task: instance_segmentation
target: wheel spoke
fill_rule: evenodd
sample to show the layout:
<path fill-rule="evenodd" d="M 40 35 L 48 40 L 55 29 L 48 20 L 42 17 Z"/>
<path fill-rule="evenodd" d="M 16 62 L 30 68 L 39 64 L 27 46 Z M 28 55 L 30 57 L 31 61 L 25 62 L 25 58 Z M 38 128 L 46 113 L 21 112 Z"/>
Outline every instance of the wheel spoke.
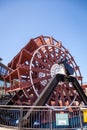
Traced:
<path fill-rule="evenodd" d="M 44 66 L 45 68 L 49 69 L 49 68 L 48 64 L 43 62 L 42 60 L 35 56 L 35 59 L 33 60 L 35 60 L 40 64 Z"/>
<path fill-rule="evenodd" d="M 48 59 L 43 51 L 39 50 L 39 51 L 42 56 L 42 58 L 44 58 L 47 62 L 48 64 L 52 65 L 52 62 Z"/>
<path fill-rule="evenodd" d="M 49 70 L 47 69 L 42 69 L 37 67 L 33 67 L 32 70 L 32 71 L 37 72 L 49 73 Z"/>
<path fill-rule="evenodd" d="M 34 78 L 33 81 L 34 84 L 42 81 L 50 79 L 50 76 L 46 76 L 41 78 L 37 77 L 39 78 Z"/>
<path fill-rule="evenodd" d="M 68 89 L 67 91 L 66 87 L 64 87 L 64 91 L 66 94 L 66 96 L 70 104 L 72 102 L 71 98 L 71 94 L 70 96 Z M 69 87 L 69 86 L 68 85 L 68 87 Z M 74 98 L 74 95 L 73 96 Z"/>
<path fill-rule="evenodd" d="M 52 50 L 51 53 L 46 45 L 45 50 L 46 48 L 46 54 L 48 55 L 48 59 L 52 62 L 53 65 L 54 62 L 52 57 L 51 54 Z"/>

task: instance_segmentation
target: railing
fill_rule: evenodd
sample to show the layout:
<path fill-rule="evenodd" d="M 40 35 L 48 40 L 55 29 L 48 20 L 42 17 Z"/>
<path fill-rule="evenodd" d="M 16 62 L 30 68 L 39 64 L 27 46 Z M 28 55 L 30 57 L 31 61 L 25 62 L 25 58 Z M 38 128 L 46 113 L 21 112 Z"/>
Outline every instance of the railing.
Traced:
<path fill-rule="evenodd" d="M 50 129 L 48 130 L 57 129 L 61 129 L 70 130 L 74 129 L 75 130 L 79 128 L 79 130 L 85 129 L 87 130 L 87 107 L 76 107 L 72 106 L 72 112 L 70 111 L 69 110 L 70 107 L 64 108 L 66 107 L 59 108 L 61 107 L 44 106 L 14 106 L 4 105 L 0 105 L 0 126 L 12 127 L 17 129 L 20 130 L 37 129 Z"/>

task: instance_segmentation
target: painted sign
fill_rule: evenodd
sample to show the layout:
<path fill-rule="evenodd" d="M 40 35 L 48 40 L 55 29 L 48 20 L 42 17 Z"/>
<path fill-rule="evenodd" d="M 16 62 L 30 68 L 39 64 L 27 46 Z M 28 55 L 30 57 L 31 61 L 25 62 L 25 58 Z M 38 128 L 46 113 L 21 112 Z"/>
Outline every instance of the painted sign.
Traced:
<path fill-rule="evenodd" d="M 84 122 L 87 122 L 87 110 L 84 110 L 83 113 L 83 118 Z"/>
<path fill-rule="evenodd" d="M 56 114 L 56 126 L 65 125 L 63 126 L 68 125 L 69 125 L 69 123 L 68 114 L 66 113 L 62 114 Z"/>

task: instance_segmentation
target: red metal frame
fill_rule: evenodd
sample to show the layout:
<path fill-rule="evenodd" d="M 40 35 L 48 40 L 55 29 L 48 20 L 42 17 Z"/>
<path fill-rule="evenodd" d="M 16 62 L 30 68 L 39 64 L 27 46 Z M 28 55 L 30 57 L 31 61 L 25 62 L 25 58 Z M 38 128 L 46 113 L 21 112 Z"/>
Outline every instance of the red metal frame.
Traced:
<path fill-rule="evenodd" d="M 18 95 L 19 95 L 19 92 L 21 89 L 23 97 L 21 103 L 27 102 L 25 103 L 28 104 L 32 105 L 34 101 L 38 98 L 36 95 L 35 91 L 33 90 L 31 81 L 30 76 L 30 62 L 32 57 L 34 53 L 40 46 L 45 45 L 55 45 L 55 47 L 59 47 L 60 49 L 58 53 L 58 56 L 56 52 L 55 54 L 55 49 L 56 48 L 52 47 L 51 50 L 47 47 L 45 47 L 47 55 L 48 53 L 48 58 L 46 58 L 46 57 L 41 49 L 40 48 L 39 52 L 43 58 L 40 60 L 41 59 L 36 56 L 34 58 L 34 62 L 33 60 L 34 67 L 32 67 L 33 75 L 33 81 L 36 86 L 35 86 L 39 91 L 38 93 L 40 94 L 43 90 L 44 88 L 38 83 L 42 80 L 47 79 L 50 77 L 48 76 L 40 78 L 38 78 L 37 73 L 42 72 L 48 73 L 46 72 L 49 71 L 49 68 L 48 64 L 50 64 L 51 67 L 56 61 L 56 59 L 60 59 L 61 56 L 61 54 L 64 59 L 66 56 L 69 57 L 68 64 L 73 64 L 72 66 L 75 72 L 75 76 L 82 85 L 82 77 L 79 68 L 74 60 L 74 59 L 66 48 L 64 47 L 63 46 L 61 42 L 57 41 L 53 38 L 48 36 L 40 36 L 36 38 L 30 40 L 25 47 L 22 48 L 20 52 L 16 55 L 8 65 L 9 68 L 8 73 L 4 78 L 5 84 L 5 91 L 10 93 L 14 92 Z M 35 63 L 34 65 L 35 60 L 39 62 L 39 66 L 37 68 L 34 66 L 38 65 Z M 20 96 L 18 96 L 18 99 L 19 100 L 14 99 L 16 103 L 20 101 Z M 44 66 L 48 69 L 41 69 L 41 67 L 40 65 Z M 50 53 L 51 52 L 54 56 L 54 58 L 53 59 Z M 46 63 L 44 63 L 43 59 L 46 59 Z M 63 95 L 62 91 L 62 89 L 60 93 L 61 94 Z M 59 90 L 56 89 L 57 94 Z M 52 98 L 54 97 L 52 96 L 51 96 Z M 47 101 L 50 102 L 50 101 L 51 100 Z M 63 88 L 65 89 L 64 86 Z M 68 84 L 67 85 L 68 87 Z"/>

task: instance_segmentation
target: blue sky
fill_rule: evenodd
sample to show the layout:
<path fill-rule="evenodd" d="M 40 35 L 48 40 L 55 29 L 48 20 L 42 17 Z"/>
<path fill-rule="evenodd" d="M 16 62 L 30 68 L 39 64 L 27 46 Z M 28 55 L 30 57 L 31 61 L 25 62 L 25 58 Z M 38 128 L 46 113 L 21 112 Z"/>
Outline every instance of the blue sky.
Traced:
<path fill-rule="evenodd" d="M 87 82 L 87 31 L 87 0 L 0 0 L 0 46 L 1 44 L 0 51 L 0 55 L 3 59 L 3 63 L 7 65 L 11 60 L 20 50 L 20 49 L 24 47 L 31 38 L 34 38 L 40 35 L 42 35 L 53 36 L 56 40 L 61 41 L 62 41 L 63 46 L 68 49 L 71 54 L 74 58 L 77 64 L 80 68 L 83 78 L 83 82 Z"/>

